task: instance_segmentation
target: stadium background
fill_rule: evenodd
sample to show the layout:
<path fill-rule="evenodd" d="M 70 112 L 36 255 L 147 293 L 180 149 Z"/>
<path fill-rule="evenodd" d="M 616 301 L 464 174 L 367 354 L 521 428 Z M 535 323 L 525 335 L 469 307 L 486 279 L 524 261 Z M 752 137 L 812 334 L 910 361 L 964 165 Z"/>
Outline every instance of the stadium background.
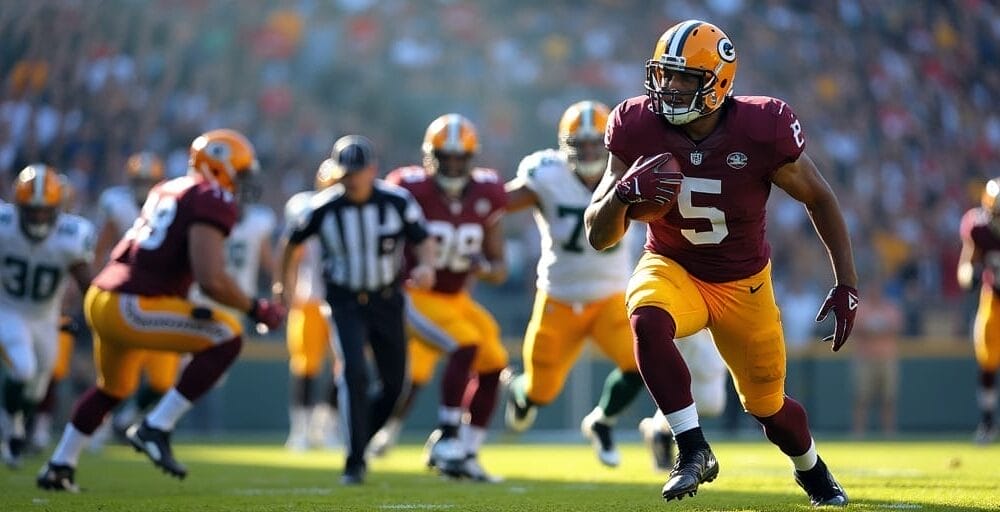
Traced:
<path fill-rule="evenodd" d="M 788 100 L 803 121 L 810 153 L 839 194 L 854 240 L 862 288 L 882 287 L 905 313 L 899 415 L 903 432 L 970 431 L 975 422 L 974 367 L 968 332 L 975 297 L 959 292 L 954 278 L 960 214 L 977 203 L 980 184 L 996 174 L 1000 140 L 1000 65 L 1000 10 L 990 2 L 972 0 L 935 2 L 839 0 L 826 2 L 725 0 L 652 2 L 603 0 L 594 2 L 301 0 L 292 2 L 179 0 L 61 1 L 6 2 L 0 12 L 0 190 L 6 197 L 13 174 L 27 163 L 42 160 L 63 169 L 77 186 L 79 207 L 88 214 L 102 188 L 121 182 L 123 161 L 130 152 L 149 148 L 166 157 L 170 174 L 184 173 L 189 140 L 206 129 L 227 126 L 244 131 L 257 146 L 267 181 L 264 201 L 278 212 L 289 195 L 310 186 L 312 173 L 338 135 L 355 132 L 375 139 L 384 169 L 419 161 L 419 141 L 428 122 L 443 112 L 462 112 L 478 125 L 483 146 L 477 162 L 511 177 L 521 155 L 555 143 L 555 124 L 564 107 L 589 97 L 611 104 L 642 92 L 643 66 L 658 35 L 676 21 L 694 16 L 712 21 L 729 33 L 740 55 L 736 94 L 767 94 Z M 774 245 L 775 276 L 791 353 L 789 389 L 805 401 L 817 430 L 844 430 L 850 419 L 850 353 L 832 356 L 816 340 L 812 317 L 831 281 L 829 266 L 802 208 L 776 190 L 770 205 L 769 237 Z M 227 382 L 187 424 L 188 429 L 278 429 L 284 427 L 287 375 L 283 344 L 277 335 L 253 342 Z M 476 292 L 499 318 L 512 354 L 518 354 L 533 286 L 537 241 L 528 215 L 516 215 L 507 222 L 513 273 L 501 289 L 479 288 Z M 542 415 L 539 427 L 572 428 L 589 407 L 608 365 L 595 359 L 579 367 L 557 406 Z M 412 419 L 412 432 L 433 424 L 431 393 L 426 393 Z M 629 411 L 634 419 L 652 409 L 647 400 Z M 75 375 L 87 379 L 83 356 Z"/>

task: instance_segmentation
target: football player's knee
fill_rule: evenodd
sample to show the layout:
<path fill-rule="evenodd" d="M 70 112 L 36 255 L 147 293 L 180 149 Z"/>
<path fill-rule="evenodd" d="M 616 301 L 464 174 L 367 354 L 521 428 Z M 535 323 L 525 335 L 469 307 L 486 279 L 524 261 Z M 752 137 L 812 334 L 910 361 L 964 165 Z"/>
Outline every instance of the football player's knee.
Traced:
<path fill-rule="evenodd" d="M 777 413 L 783 405 L 784 401 L 784 396 L 782 392 L 767 395 L 751 397 L 743 397 L 743 405 L 745 410 L 750 414 L 757 417 L 769 417 Z"/>

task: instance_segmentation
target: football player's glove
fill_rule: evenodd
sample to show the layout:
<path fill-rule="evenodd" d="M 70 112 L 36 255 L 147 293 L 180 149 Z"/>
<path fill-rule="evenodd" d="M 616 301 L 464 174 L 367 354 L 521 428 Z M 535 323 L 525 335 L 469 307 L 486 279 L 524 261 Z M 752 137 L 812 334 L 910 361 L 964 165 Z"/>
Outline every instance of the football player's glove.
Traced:
<path fill-rule="evenodd" d="M 265 298 L 258 298 L 253 301 L 251 308 L 246 314 L 258 324 L 262 324 L 271 330 L 276 329 L 283 321 L 287 313 L 285 307 L 278 303 Z"/>
<path fill-rule="evenodd" d="M 660 205 L 670 205 L 679 193 L 683 176 L 670 153 L 662 153 L 654 156 L 640 158 L 634 162 L 630 169 L 617 182 L 615 193 L 619 200 L 626 204 L 634 204 L 642 202 L 653 202 Z"/>
<path fill-rule="evenodd" d="M 835 318 L 835 332 L 823 338 L 824 342 L 833 341 L 832 350 L 837 352 L 846 342 L 852 330 L 859 303 L 858 291 L 853 287 L 840 284 L 830 290 L 816 317 L 817 322 L 823 321 L 829 312 L 833 311 Z"/>

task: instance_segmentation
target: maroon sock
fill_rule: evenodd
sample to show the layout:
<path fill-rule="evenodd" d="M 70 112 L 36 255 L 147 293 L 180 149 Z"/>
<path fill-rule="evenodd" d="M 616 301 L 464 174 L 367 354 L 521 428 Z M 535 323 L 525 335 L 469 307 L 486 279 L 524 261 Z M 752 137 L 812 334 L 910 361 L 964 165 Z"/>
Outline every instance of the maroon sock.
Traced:
<path fill-rule="evenodd" d="M 791 456 L 804 455 L 811 445 L 811 434 L 808 427 L 808 421 L 805 409 L 796 401 L 786 396 L 783 405 L 776 414 L 765 418 L 754 416 L 764 428 L 765 436 L 785 454 Z"/>
<path fill-rule="evenodd" d="M 676 325 L 669 313 L 657 307 L 643 306 L 636 309 L 630 317 L 634 340 L 634 352 L 641 376 L 650 394 L 660 410 L 666 413 L 676 412 L 693 404 L 694 400 L 691 393 L 691 375 L 674 341 Z"/>
<path fill-rule="evenodd" d="M 50 379 L 44 397 L 36 406 L 36 413 L 48 413 L 50 414 L 54 411 L 56 402 L 56 388 L 59 382 L 54 379 Z"/>
<path fill-rule="evenodd" d="M 212 387 L 235 360 L 240 351 L 242 343 L 241 337 L 237 337 L 195 354 L 184 370 L 176 386 L 177 391 L 190 402 L 194 402 Z"/>
<path fill-rule="evenodd" d="M 465 395 L 464 402 L 470 415 L 470 424 L 477 427 L 487 428 L 496 406 L 501 370 L 478 374 L 474 381 L 470 382 Z"/>
<path fill-rule="evenodd" d="M 108 394 L 94 386 L 83 393 L 74 406 L 71 418 L 71 422 L 77 430 L 86 435 L 91 435 L 101 425 L 106 415 L 122 400 Z"/>
<path fill-rule="evenodd" d="M 441 386 L 441 406 L 456 408 L 461 407 L 466 388 L 469 383 L 472 364 L 476 354 L 477 346 L 467 346 L 459 349 L 450 355 L 442 377 Z"/>

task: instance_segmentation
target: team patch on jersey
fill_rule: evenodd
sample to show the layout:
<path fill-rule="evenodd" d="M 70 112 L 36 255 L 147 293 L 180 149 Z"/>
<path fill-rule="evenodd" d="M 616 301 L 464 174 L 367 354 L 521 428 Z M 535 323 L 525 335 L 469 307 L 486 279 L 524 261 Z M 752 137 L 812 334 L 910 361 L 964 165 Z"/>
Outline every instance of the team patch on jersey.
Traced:
<path fill-rule="evenodd" d="M 690 154 L 690 160 L 693 165 L 697 166 L 701 164 L 704 156 L 703 152 L 699 151 L 695 151 Z"/>
<path fill-rule="evenodd" d="M 747 165 L 748 161 L 747 155 L 741 152 L 733 152 L 728 155 L 727 159 L 727 163 L 731 168 L 736 169 L 741 169 Z"/>
<path fill-rule="evenodd" d="M 476 214 L 480 217 L 486 217 L 492 211 L 493 207 L 491 201 L 487 198 L 483 197 L 478 199 L 474 204 L 474 210 Z"/>

